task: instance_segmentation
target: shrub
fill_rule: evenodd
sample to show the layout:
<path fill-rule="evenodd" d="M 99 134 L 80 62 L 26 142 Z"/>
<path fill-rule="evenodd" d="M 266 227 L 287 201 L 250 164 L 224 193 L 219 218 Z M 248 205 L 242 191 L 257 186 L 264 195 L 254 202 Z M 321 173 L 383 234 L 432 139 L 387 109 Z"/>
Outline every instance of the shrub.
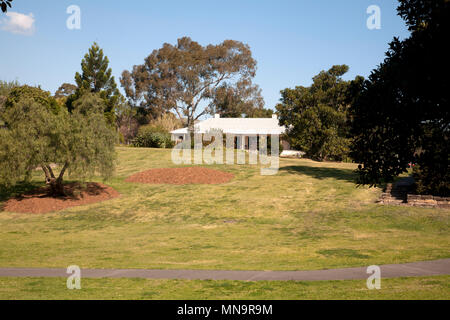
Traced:
<path fill-rule="evenodd" d="M 171 135 L 166 132 L 156 132 L 152 130 L 140 130 L 137 136 L 133 141 L 133 147 L 154 148 L 173 148 L 175 143 L 171 140 Z"/>

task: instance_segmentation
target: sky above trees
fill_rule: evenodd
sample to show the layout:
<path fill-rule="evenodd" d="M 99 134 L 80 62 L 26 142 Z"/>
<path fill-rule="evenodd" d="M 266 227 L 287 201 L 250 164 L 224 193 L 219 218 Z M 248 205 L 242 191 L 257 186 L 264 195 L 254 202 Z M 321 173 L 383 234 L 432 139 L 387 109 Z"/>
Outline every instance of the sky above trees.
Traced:
<path fill-rule="evenodd" d="M 114 76 L 118 79 L 123 71 L 141 63 L 153 50 L 161 47 L 164 42 L 175 43 L 178 38 L 188 36 L 203 45 L 220 43 L 226 39 L 239 40 L 249 45 L 258 64 L 254 83 L 260 85 L 267 107 L 273 109 L 280 97 L 280 90 L 298 85 L 308 86 L 315 74 L 336 64 L 347 64 L 351 68 L 344 78 L 351 79 L 358 75 L 367 76 L 383 59 L 389 43 L 394 36 L 405 37 L 409 34 L 403 22 L 396 14 L 397 0 L 300 1 L 258 1 L 254 0 L 218 2 L 202 0 L 194 1 L 140 1 L 126 2 L 99 0 L 94 1 L 82 0 L 38 1 L 16 0 L 7 15 L 0 13 L 0 38 L 3 46 L 0 52 L 0 80 L 15 80 L 32 85 L 41 85 L 43 89 L 53 92 L 64 82 L 74 83 L 74 72 L 79 70 L 81 58 L 95 40 L 108 56 Z M 67 8 L 74 3 L 81 8 L 81 30 L 69 30 L 66 26 Z M 370 30 L 366 28 L 367 7 L 374 4 L 381 8 L 381 30 Z"/>

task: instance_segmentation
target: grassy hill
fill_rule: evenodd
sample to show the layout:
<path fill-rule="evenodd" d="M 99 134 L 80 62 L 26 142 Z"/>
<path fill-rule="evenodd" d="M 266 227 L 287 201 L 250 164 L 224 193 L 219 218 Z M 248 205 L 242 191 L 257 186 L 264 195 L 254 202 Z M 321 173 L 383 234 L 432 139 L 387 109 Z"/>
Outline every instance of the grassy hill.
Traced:
<path fill-rule="evenodd" d="M 437 259 L 450 257 L 449 210 L 405 207 L 375 205 L 381 190 L 355 186 L 353 171 L 356 165 L 341 163 L 319 163 L 304 159 L 281 159 L 279 173 L 274 176 L 260 176 L 259 166 L 243 165 L 215 165 L 209 167 L 234 173 L 235 179 L 223 185 L 146 185 L 123 182 L 131 174 L 153 168 L 173 167 L 170 150 L 118 148 L 118 166 L 115 178 L 105 182 L 121 193 L 120 198 L 43 215 L 0 212 L 0 267 L 65 267 L 74 263 L 82 268 L 147 268 L 192 269 L 269 270 L 298 270 L 364 266 Z M 2 191 L 0 202 L 13 195 L 38 186 L 42 178 L 38 170 L 32 184 L 19 186 L 14 190 Z"/>

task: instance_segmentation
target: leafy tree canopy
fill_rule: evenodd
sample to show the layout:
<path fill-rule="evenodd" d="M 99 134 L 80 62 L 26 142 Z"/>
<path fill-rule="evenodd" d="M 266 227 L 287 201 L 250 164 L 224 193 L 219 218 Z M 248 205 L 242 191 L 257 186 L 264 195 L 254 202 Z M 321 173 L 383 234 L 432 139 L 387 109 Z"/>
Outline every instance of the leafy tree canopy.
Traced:
<path fill-rule="evenodd" d="M 148 109 L 155 118 L 165 111 L 171 110 L 177 114 L 180 119 L 187 118 L 187 126 L 193 129 L 194 121 L 205 114 L 211 113 L 211 103 L 217 95 L 222 94 L 221 86 L 234 87 L 238 82 L 242 86 L 250 86 L 256 70 L 256 62 L 252 57 L 249 46 L 235 40 L 226 40 L 220 44 L 203 46 L 187 37 L 179 39 L 176 45 L 164 44 L 162 48 L 153 51 L 145 60 L 143 65 L 134 66 L 132 71 L 124 71 L 120 82 L 133 105 Z"/>
<path fill-rule="evenodd" d="M 211 114 L 219 114 L 224 118 L 237 118 L 242 117 L 255 118 L 259 117 L 263 118 L 272 116 L 273 110 L 263 108 L 265 103 L 258 86 L 249 85 L 241 81 L 232 86 L 225 84 L 219 87 L 216 91 L 210 105 Z"/>
<path fill-rule="evenodd" d="M 390 43 L 390 48 L 383 63 L 373 71 L 368 80 L 360 84 L 359 92 L 352 109 L 354 142 L 352 146 L 352 157 L 361 164 L 359 168 L 359 182 L 363 184 L 377 185 L 385 181 L 391 181 L 400 174 L 407 171 L 410 162 L 416 163 L 420 168 L 416 177 L 421 187 L 419 192 L 450 195 L 450 146 L 449 139 L 450 125 L 449 91 L 450 83 L 448 75 L 450 71 L 450 62 L 447 55 L 447 45 L 450 28 L 450 2 L 443 0 L 430 1 L 420 0 L 401 0 L 398 12 L 405 19 L 411 33 L 410 37 L 402 41 L 396 38 Z"/>
<path fill-rule="evenodd" d="M 16 81 L 10 81 L 12 82 L 4 81 L 0 80 L 0 114 L 5 106 L 5 104 L 11 90 L 15 88 L 20 86 L 20 84 Z M 1 125 L 2 127 L 3 123 L 0 118 L 0 127 Z"/>
<path fill-rule="evenodd" d="M 288 128 L 287 134 L 292 146 L 305 152 L 307 156 L 317 160 L 342 160 L 348 152 L 349 145 L 348 130 L 348 118 L 349 98 L 351 82 L 342 80 L 342 76 L 350 69 L 345 65 L 337 65 L 326 71 L 322 71 L 313 78 L 313 84 L 309 87 L 298 86 L 294 89 L 286 89 L 281 91 L 281 103 L 276 106 L 281 124 Z"/>
<path fill-rule="evenodd" d="M 13 185 L 20 181 L 28 179 L 35 168 L 41 167 L 45 175 L 45 181 L 51 188 L 52 195 L 59 195 L 64 194 L 63 185 L 63 177 L 66 171 L 82 178 L 99 173 L 106 177 L 112 173 L 114 166 L 115 153 L 114 148 L 115 134 L 106 123 L 100 106 L 104 100 L 94 94 L 89 94 L 80 98 L 72 113 L 62 109 L 55 113 L 45 105 L 45 100 L 38 100 L 28 96 L 13 102 L 2 114 L 7 123 L 6 127 L 0 129 L 0 180 L 2 184 Z M 57 164 L 61 170 L 57 176 L 52 168 L 51 164 Z"/>
<path fill-rule="evenodd" d="M 108 57 L 104 55 L 103 50 L 99 47 L 97 43 L 94 43 L 82 60 L 81 65 L 82 73 L 76 72 L 75 79 L 77 86 L 77 91 L 67 99 L 67 105 L 70 112 L 73 108 L 73 102 L 78 99 L 87 92 L 98 93 L 101 98 L 105 101 L 105 107 L 104 112 L 110 124 L 114 124 L 115 110 L 122 97 L 117 87 L 111 68 L 109 68 L 109 61 Z"/>
<path fill-rule="evenodd" d="M 10 91 L 15 88 L 19 86 L 21 86 L 20 85 L 18 81 L 4 81 L 0 80 L 0 96 L 8 96 Z"/>
<path fill-rule="evenodd" d="M 5 108 L 9 108 L 12 107 L 21 100 L 30 99 L 41 105 L 45 107 L 50 111 L 56 114 L 60 111 L 61 107 L 57 102 L 51 95 L 50 92 L 44 91 L 38 87 L 33 87 L 26 85 L 23 86 L 15 87 L 9 91 L 8 97 L 5 103 Z"/>

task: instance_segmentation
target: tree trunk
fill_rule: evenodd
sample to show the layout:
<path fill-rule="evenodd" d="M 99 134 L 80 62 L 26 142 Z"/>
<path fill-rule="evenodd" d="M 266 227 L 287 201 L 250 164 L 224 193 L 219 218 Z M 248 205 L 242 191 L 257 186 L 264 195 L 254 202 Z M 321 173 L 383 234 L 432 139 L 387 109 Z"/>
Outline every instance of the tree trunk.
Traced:
<path fill-rule="evenodd" d="M 192 116 L 188 113 L 187 124 L 188 127 L 187 128 L 189 138 L 191 143 L 190 148 L 193 149 L 195 145 L 194 138 L 194 130 L 195 132 L 194 125 L 194 120 Z"/>
<path fill-rule="evenodd" d="M 194 120 L 192 116 L 188 115 L 187 122 L 188 132 L 191 134 L 195 133 L 194 132 Z"/>
<path fill-rule="evenodd" d="M 63 177 L 66 170 L 68 166 L 67 162 L 62 169 L 58 177 L 59 178 L 55 178 L 54 174 L 50 166 L 46 165 L 42 165 L 42 168 L 45 174 L 46 178 L 46 184 L 49 185 L 50 189 L 50 195 L 53 196 L 66 196 L 66 194 L 64 190 L 63 181 Z"/>
<path fill-rule="evenodd" d="M 62 179 L 58 179 L 52 178 L 46 183 L 50 186 L 50 192 L 52 196 L 66 196 L 66 193 L 65 193 Z"/>

